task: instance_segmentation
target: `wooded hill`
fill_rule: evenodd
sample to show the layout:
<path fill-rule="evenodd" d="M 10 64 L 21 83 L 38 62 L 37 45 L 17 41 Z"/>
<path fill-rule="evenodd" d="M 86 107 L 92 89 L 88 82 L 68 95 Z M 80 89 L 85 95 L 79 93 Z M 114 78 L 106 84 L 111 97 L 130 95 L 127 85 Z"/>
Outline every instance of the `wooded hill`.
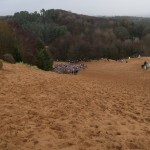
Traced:
<path fill-rule="evenodd" d="M 33 64 L 37 65 L 39 58 L 39 50 L 46 49 L 48 56 L 54 60 L 84 60 L 104 58 L 118 59 L 139 54 L 149 56 L 150 54 L 150 18 L 130 17 L 95 17 L 75 14 L 67 11 L 50 9 L 52 10 L 46 10 L 42 9 L 39 14 L 38 12 L 30 13 L 26 11 L 17 12 L 12 16 L 0 17 L 0 58 L 2 58 L 4 54 L 8 53 L 12 54 L 17 61 L 21 60 L 26 63 Z"/>

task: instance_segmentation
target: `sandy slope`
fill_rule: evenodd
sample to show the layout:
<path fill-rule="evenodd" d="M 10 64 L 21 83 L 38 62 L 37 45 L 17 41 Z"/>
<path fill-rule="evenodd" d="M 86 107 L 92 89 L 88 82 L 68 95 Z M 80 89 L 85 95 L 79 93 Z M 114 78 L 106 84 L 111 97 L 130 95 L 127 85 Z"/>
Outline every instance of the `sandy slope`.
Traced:
<path fill-rule="evenodd" d="M 51 72 L 46 72 L 29 67 L 25 65 L 19 64 L 12 65 L 4 63 L 4 70 L 0 72 L 0 150 L 101 150 L 138 149 L 150 150 L 150 71 L 141 70 L 140 65 L 146 60 L 150 60 L 150 58 L 143 58 L 141 59 L 133 59 L 128 63 L 123 63 L 112 61 L 108 62 L 100 61 L 95 61 L 88 63 L 88 69 L 78 74 L 77 76 L 58 74 Z"/>

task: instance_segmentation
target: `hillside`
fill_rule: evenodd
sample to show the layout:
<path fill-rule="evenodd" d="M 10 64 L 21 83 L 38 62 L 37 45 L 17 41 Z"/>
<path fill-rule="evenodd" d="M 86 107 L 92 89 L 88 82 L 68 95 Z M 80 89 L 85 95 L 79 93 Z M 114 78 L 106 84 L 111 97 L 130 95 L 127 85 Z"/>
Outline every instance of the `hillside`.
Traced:
<path fill-rule="evenodd" d="M 150 84 L 147 83 L 150 81 L 150 71 L 143 70 L 139 67 L 145 60 L 150 61 L 150 58 L 143 58 L 139 59 L 132 59 L 127 63 L 123 63 L 110 60 L 110 62 L 102 61 L 87 62 L 88 68 L 77 75 L 77 76 L 61 74 L 57 74 L 53 72 L 45 72 L 29 66 L 21 64 L 10 64 L 4 63 L 4 70 L 0 70 L 0 121 L 0 149 L 5 150 L 10 150 L 14 149 L 19 150 L 41 150 L 80 150 L 115 149 L 139 149 L 148 150 L 150 146 L 150 105 L 149 101 L 150 97 Z"/>
<path fill-rule="evenodd" d="M 53 10 L 55 9 L 46 10 L 42 9 L 40 12 L 36 12 L 30 13 L 26 11 L 17 12 L 12 16 L 8 16 L 0 18 L 0 57 L 1 59 L 5 53 L 11 53 L 15 57 L 20 56 L 22 61 L 26 63 L 37 65 L 38 61 L 37 55 L 40 50 L 45 48 L 47 50 L 49 57 L 55 60 L 87 60 L 103 58 L 119 59 L 124 58 L 131 56 L 140 54 L 144 56 L 150 56 L 150 47 L 149 43 L 150 35 L 150 18 L 130 17 L 98 17 L 82 15 L 77 14 L 61 10 Z"/>

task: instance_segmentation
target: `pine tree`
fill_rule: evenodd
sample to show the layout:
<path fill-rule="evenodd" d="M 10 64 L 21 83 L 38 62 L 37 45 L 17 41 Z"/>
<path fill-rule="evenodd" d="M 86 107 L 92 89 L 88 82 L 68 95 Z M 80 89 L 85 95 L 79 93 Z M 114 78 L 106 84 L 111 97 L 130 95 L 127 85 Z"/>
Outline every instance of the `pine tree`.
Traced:
<path fill-rule="evenodd" d="M 43 70 L 48 71 L 53 69 L 53 61 L 54 60 L 50 59 L 48 52 L 47 53 L 46 49 L 42 49 L 38 51 L 37 62 L 38 69 L 39 68 Z"/>

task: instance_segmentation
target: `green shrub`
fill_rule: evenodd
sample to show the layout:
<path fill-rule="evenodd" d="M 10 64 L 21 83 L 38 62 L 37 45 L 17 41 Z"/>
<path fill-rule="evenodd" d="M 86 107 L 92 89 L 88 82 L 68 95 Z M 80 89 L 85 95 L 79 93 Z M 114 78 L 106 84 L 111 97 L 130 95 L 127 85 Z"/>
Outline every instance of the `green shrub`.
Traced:
<path fill-rule="evenodd" d="M 42 49 L 38 51 L 37 62 L 38 69 L 39 68 L 43 70 L 48 71 L 53 69 L 53 61 L 54 60 L 50 59 L 48 52 L 47 53 L 46 49 Z"/>
<path fill-rule="evenodd" d="M 21 54 L 20 53 L 18 49 L 19 48 L 14 48 L 13 51 L 13 56 L 16 62 L 21 62 L 22 60 Z"/>

